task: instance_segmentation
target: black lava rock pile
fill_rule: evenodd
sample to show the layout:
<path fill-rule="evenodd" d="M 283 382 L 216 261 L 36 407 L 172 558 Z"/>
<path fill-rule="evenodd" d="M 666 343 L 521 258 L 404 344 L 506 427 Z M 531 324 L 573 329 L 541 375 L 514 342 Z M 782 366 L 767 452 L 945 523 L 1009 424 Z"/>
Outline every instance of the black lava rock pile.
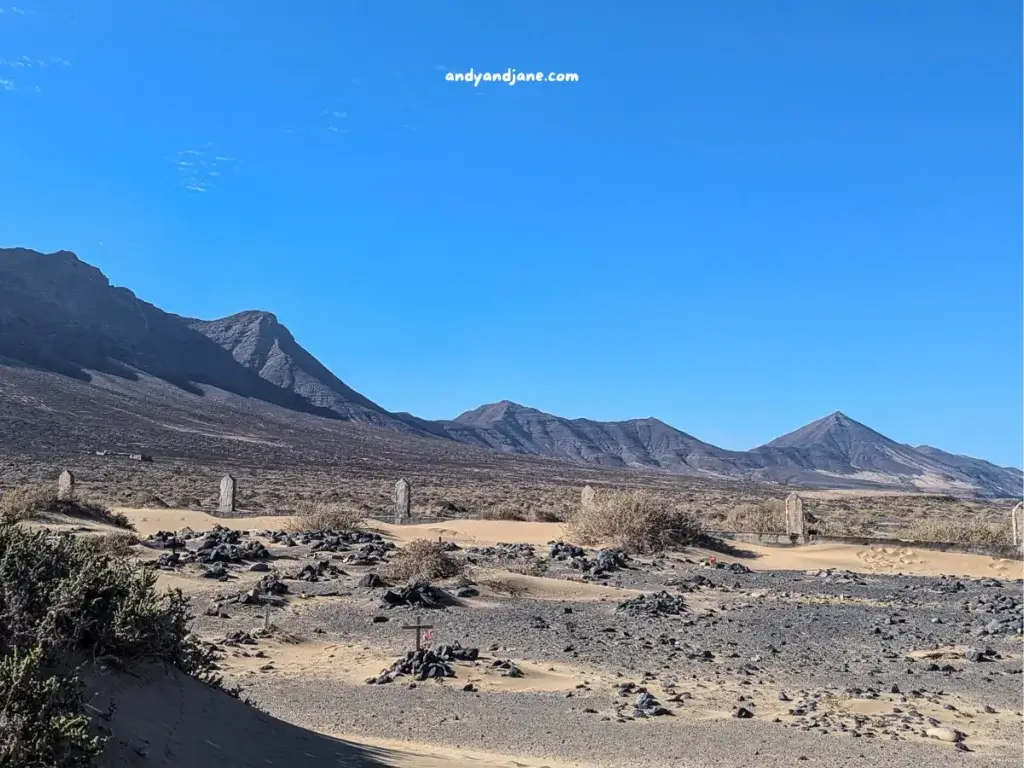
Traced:
<path fill-rule="evenodd" d="M 379 588 L 388 586 L 387 582 L 379 575 L 373 572 L 367 572 L 358 581 L 358 587 L 369 588 Z"/>
<path fill-rule="evenodd" d="M 170 568 L 189 563 L 200 563 L 206 565 L 221 563 L 239 563 L 251 560 L 264 560 L 270 557 L 269 551 L 259 542 L 254 540 L 242 541 L 242 532 L 217 525 L 210 531 L 203 533 L 196 533 L 189 531 L 174 532 L 160 531 L 148 537 L 143 543 L 151 548 L 172 549 L 171 553 L 162 554 L 158 559 L 158 565 Z M 200 540 L 198 546 L 193 549 L 188 548 L 188 541 Z M 213 573 L 219 573 L 219 569 L 214 569 Z"/>
<path fill-rule="evenodd" d="M 673 714 L 659 702 L 647 689 L 632 682 L 623 682 L 618 687 L 618 697 L 626 697 L 636 694 L 634 702 L 633 718 L 643 718 L 669 715 Z"/>
<path fill-rule="evenodd" d="M 655 616 L 678 615 L 685 613 L 687 608 L 681 595 L 672 595 L 665 591 L 655 593 L 644 594 L 623 602 L 616 608 L 616 612 L 634 616 Z"/>
<path fill-rule="evenodd" d="M 551 543 L 549 551 L 549 557 L 554 560 L 565 561 L 577 558 L 585 558 L 585 550 L 578 546 L 559 541 Z"/>
<path fill-rule="evenodd" d="M 381 596 L 382 603 L 389 608 L 400 606 L 409 606 L 429 608 L 442 608 L 454 603 L 452 597 L 445 591 L 422 581 L 413 583 L 398 589 L 390 589 Z"/>
<path fill-rule="evenodd" d="M 466 553 L 473 556 L 494 558 L 501 559 L 511 559 L 532 558 L 535 554 L 533 545 L 522 543 L 498 543 L 497 545 L 481 547 L 471 547 L 466 549 Z"/>
<path fill-rule="evenodd" d="M 520 668 L 510 660 L 506 659 L 497 659 L 492 662 L 491 667 L 493 669 L 498 669 L 502 670 L 502 676 L 506 677 L 515 678 L 523 677 L 524 675 Z"/>
<path fill-rule="evenodd" d="M 751 569 L 741 563 L 726 563 L 716 560 L 714 561 L 706 561 L 702 564 L 704 567 L 711 568 L 718 570 L 726 570 L 733 573 L 740 574 L 747 574 L 752 573 Z"/>
<path fill-rule="evenodd" d="M 184 549 L 186 546 L 186 536 L 170 531 L 159 531 L 148 536 L 142 542 L 144 546 L 157 549 L 169 549 L 173 550 Z"/>
<path fill-rule="evenodd" d="M 410 676 L 419 681 L 437 678 L 455 677 L 455 671 L 450 662 L 457 661 L 475 661 L 478 657 L 478 648 L 464 648 L 457 644 L 441 646 L 437 651 L 429 649 L 421 649 L 417 651 L 409 651 L 404 658 L 399 659 L 389 668 L 380 673 L 377 677 L 371 677 L 366 680 L 367 684 L 386 684 L 394 681 L 403 676 Z"/>
<path fill-rule="evenodd" d="M 344 572 L 329 562 L 324 560 L 318 560 L 313 563 L 309 563 L 302 567 L 302 569 L 296 573 L 285 577 L 291 580 L 299 580 L 314 583 L 326 578 L 344 575 Z"/>
<path fill-rule="evenodd" d="M 371 532 L 359 531 L 339 532 L 328 530 L 305 531 L 296 533 L 280 530 L 263 532 L 263 536 L 269 539 L 276 544 L 290 547 L 302 545 L 309 546 L 311 552 L 321 551 L 340 552 L 350 551 L 354 546 L 383 542 L 383 537 L 379 534 Z"/>
<path fill-rule="evenodd" d="M 602 571 L 613 571 L 623 568 L 629 567 L 629 557 L 623 550 L 606 548 L 598 551 L 594 558 L 593 567 Z"/>

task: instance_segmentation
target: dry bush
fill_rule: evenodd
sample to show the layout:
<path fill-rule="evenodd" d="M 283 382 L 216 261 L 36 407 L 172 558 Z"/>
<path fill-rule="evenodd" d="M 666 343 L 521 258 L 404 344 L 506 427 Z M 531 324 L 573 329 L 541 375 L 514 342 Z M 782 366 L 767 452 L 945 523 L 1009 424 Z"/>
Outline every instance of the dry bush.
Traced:
<path fill-rule="evenodd" d="M 112 557 L 126 557 L 132 554 L 132 547 L 138 543 L 138 537 L 133 533 L 126 531 L 117 531 L 115 532 L 92 535 L 83 535 L 78 538 L 79 545 L 100 555 L 106 555 Z"/>
<path fill-rule="evenodd" d="M 671 506 L 660 499 L 644 491 L 624 491 L 598 497 L 593 504 L 579 509 L 568 521 L 567 534 L 570 540 L 582 545 L 612 545 L 633 553 L 649 553 L 701 543 L 705 537 L 703 526 L 698 517 L 688 511 Z"/>
<path fill-rule="evenodd" d="M 926 519 L 916 521 L 898 531 L 899 537 L 904 539 L 950 543 L 962 543 L 998 546 L 1012 546 L 1012 525 L 1009 520 L 1001 523 L 989 523 L 973 520 L 944 520 Z"/>
<path fill-rule="evenodd" d="M 785 503 L 774 498 L 754 504 L 746 504 L 733 508 L 729 513 L 724 522 L 728 530 L 739 533 L 765 534 L 786 532 Z"/>
<path fill-rule="evenodd" d="M 529 512 L 520 505 L 512 502 L 501 502 L 488 506 L 482 509 L 479 515 L 480 519 L 487 520 L 522 521 L 529 520 Z"/>
<path fill-rule="evenodd" d="M 4 492 L 0 499 L 0 522 L 13 523 L 34 519 L 44 515 L 63 515 L 94 520 L 130 530 L 135 528 L 126 516 L 119 512 L 113 511 L 101 504 L 78 498 L 66 500 L 58 499 L 55 492 L 38 486 L 25 486 Z"/>
<path fill-rule="evenodd" d="M 392 555 L 391 561 L 381 568 L 380 572 L 383 577 L 394 582 L 451 578 L 460 575 L 464 569 L 464 563 L 444 550 L 441 544 L 424 539 L 418 539 L 410 542 Z"/>
<path fill-rule="evenodd" d="M 530 511 L 529 520 L 532 522 L 542 522 L 549 523 L 564 522 L 565 517 L 553 508 L 545 507 L 533 507 Z"/>
<path fill-rule="evenodd" d="M 14 523 L 28 520 L 53 510 L 57 503 L 56 494 L 39 487 L 31 486 L 24 486 L 4 492 L 0 499 L 0 521 Z"/>
<path fill-rule="evenodd" d="M 296 532 L 321 531 L 332 531 L 336 533 L 348 532 L 358 529 L 363 524 L 364 514 L 361 510 L 345 504 L 320 501 L 302 501 L 298 506 L 289 527 Z"/>

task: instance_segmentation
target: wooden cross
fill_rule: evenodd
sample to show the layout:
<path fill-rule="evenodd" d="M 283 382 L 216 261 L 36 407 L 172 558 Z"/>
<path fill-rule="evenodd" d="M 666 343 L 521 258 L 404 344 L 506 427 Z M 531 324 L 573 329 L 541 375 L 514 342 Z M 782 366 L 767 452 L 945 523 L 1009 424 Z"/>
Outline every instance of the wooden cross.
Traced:
<path fill-rule="evenodd" d="M 433 629 L 433 625 L 424 625 L 420 623 L 419 615 L 416 618 L 415 624 L 411 625 L 403 625 L 402 630 L 416 630 L 416 651 L 421 650 L 421 631 L 426 630 Z"/>

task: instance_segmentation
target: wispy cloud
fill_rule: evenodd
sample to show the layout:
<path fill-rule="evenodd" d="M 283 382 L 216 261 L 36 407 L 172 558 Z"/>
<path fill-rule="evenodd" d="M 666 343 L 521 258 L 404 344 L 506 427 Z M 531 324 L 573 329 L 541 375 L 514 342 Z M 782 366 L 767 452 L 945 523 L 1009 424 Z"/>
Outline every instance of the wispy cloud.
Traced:
<path fill-rule="evenodd" d="M 346 133 L 347 130 L 345 126 L 349 116 L 346 111 L 334 109 L 323 110 L 322 115 L 327 118 L 326 130 L 331 133 Z"/>
<path fill-rule="evenodd" d="M 14 81 L 12 79 L 0 78 L 0 90 L 7 91 L 12 91 L 16 90 L 16 86 Z"/>
<path fill-rule="evenodd" d="M 207 143 L 200 149 L 183 149 L 178 152 L 174 160 L 174 165 L 179 177 L 181 185 L 189 192 L 204 193 L 213 187 L 214 181 L 223 177 L 223 171 L 231 167 L 238 161 L 234 158 L 226 155 L 219 155 L 214 152 L 211 143 Z"/>

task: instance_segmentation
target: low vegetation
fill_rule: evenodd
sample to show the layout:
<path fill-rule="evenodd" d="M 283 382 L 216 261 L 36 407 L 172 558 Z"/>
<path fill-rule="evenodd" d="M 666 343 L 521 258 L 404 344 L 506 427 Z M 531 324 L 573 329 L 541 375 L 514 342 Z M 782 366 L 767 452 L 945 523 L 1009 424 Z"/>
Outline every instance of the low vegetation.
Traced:
<path fill-rule="evenodd" d="M 48 516 L 64 516 L 92 520 L 127 529 L 133 529 L 131 522 L 123 513 L 113 511 L 104 505 L 80 498 L 66 499 L 59 499 L 55 492 L 35 486 L 23 486 L 4 492 L 0 497 L 0 523 L 13 523 L 42 519 Z"/>
<path fill-rule="evenodd" d="M 565 516 L 550 505 L 540 505 L 521 502 L 502 501 L 482 508 L 479 514 L 479 519 L 490 520 L 544 522 L 562 522 Z"/>
<path fill-rule="evenodd" d="M 732 509 L 724 520 L 725 529 L 736 533 L 751 533 L 760 535 L 786 532 L 785 504 L 782 500 L 770 499 L 754 504 L 744 504 Z"/>
<path fill-rule="evenodd" d="M 136 570 L 126 558 L 112 555 L 93 542 L 78 541 L 69 534 L 54 535 L 8 523 L 0 524 L 0 765 L 67 768 L 91 765 L 105 743 L 100 730 L 93 728 L 86 707 L 79 671 L 95 659 L 115 659 L 121 663 L 139 660 L 160 661 L 211 684 L 221 684 L 215 673 L 213 652 L 190 633 L 187 601 L 179 591 L 160 596 L 155 589 L 155 575 L 149 570 Z"/>
<path fill-rule="evenodd" d="M 337 533 L 347 532 L 356 530 L 362 526 L 365 514 L 361 509 L 342 503 L 318 501 L 302 501 L 298 506 L 290 525 L 296 532 L 311 531 L 323 531 L 328 530 Z"/>
<path fill-rule="evenodd" d="M 567 535 L 573 542 L 588 546 L 611 545 L 633 553 L 643 554 L 700 544 L 705 540 L 705 531 L 701 519 L 691 511 L 667 504 L 656 496 L 643 491 L 619 491 L 597 496 L 593 504 L 581 508 L 568 520 Z"/>
<path fill-rule="evenodd" d="M 1003 523 L 987 523 L 983 521 L 968 519 L 938 520 L 931 519 L 916 521 L 899 532 L 901 538 L 920 541 L 976 544 L 990 546 L 1012 546 L 1012 526 L 1010 520 Z"/>
<path fill-rule="evenodd" d="M 422 539 L 412 541 L 394 553 L 390 562 L 381 569 L 381 576 L 394 582 L 403 581 L 430 580 L 451 578 L 460 575 L 464 569 L 464 563 L 447 552 L 440 543 Z"/>

